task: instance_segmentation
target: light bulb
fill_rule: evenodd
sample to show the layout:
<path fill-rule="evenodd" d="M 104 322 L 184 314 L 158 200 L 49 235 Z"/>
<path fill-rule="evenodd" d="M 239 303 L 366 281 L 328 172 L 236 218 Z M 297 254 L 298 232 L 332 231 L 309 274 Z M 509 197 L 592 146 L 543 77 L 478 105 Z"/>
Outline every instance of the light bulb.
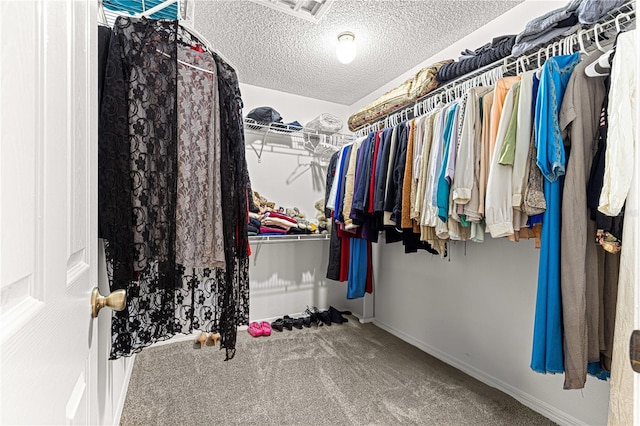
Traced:
<path fill-rule="evenodd" d="M 344 64 L 347 64 L 351 62 L 355 59 L 356 53 L 355 35 L 351 32 L 344 32 L 338 35 L 338 44 L 336 50 L 336 55 L 339 61 Z"/>

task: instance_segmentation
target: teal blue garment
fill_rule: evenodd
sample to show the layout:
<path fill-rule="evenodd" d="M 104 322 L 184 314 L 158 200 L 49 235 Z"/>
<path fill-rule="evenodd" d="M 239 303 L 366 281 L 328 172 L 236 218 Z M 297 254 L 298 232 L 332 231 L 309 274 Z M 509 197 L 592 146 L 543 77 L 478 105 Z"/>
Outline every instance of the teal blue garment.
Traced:
<path fill-rule="evenodd" d="M 443 139 L 444 143 L 442 161 L 441 167 L 439 171 L 436 198 L 436 204 L 438 208 L 438 215 L 441 220 L 446 223 L 448 220 L 450 181 L 445 178 L 448 164 L 449 151 L 453 134 L 453 122 L 458 108 L 458 104 L 455 104 L 448 110 L 447 115 Z M 452 149 L 456 149 L 455 145 Z"/>
<path fill-rule="evenodd" d="M 349 261 L 348 276 L 347 295 L 347 299 L 352 299 L 364 297 L 366 289 L 367 271 L 367 258 L 368 252 L 366 239 L 356 238 L 350 238 Z"/>
<path fill-rule="evenodd" d="M 103 0 L 103 6 L 107 9 L 119 12 L 127 12 L 132 15 L 142 13 L 162 3 L 165 0 Z M 174 20 L 178 19 L 177 8 L 177 2 L 171 4 L 148 17 L 154 19 L 170 19 Z"/>
<path fill-rule="evenodd" d="M 534 328 L 531 368 L 539 373 L 562 373 L 564 369 L 563 359 L 562 314 L 560 279 L 560 248 L 561 196 L 565 166 L 564 144 L 560 132 L 558 116 L 567 84 L 573 70 L 579 61 L 579 53 L 568 55 L 553 57 L 546 61 L 542 70 L 537 96 L 534 120 L 537 152 L 537 164 L 545 178 L 544 190 L 547 207 L 543 219 Z"/>

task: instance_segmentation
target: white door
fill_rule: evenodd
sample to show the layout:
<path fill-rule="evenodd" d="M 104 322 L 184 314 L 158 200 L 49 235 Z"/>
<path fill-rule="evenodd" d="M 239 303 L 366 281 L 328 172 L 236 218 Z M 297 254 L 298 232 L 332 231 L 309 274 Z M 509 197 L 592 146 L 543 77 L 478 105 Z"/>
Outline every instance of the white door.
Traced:
<path fill-rule="evenodd" d="M 1 405 L 0 424 L 93 424 L 97 420 L 95 389 L 95 327 L 90 314 L 90 291 L 97 283 L 97 213 L 97 47 L 96 0 L 0 0 L 0 283 Z"/>

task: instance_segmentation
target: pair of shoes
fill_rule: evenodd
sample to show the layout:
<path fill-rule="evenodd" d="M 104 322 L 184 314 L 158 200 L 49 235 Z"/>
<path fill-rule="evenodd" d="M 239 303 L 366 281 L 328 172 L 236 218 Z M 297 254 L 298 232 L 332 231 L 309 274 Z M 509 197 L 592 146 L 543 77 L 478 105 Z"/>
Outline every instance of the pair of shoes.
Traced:
<path fill-rule="evenodd" d="M 249 334 L 254 337 L 265 336 L 271 336 L 271 325 L 265 321 L 260 323 L 256 322 L 250 323 L 248 330 Z"/>
<path fill-rule="evenodd" d="M 332 306 L 331 305 L 328 311 L 331 321 L 335 323 L 340 324 L 347 322 L 349 320 L 343 317 L 342 316 L 342 312 L 337 310 L 337 309 Z"/>
<path fill-rule="evenodd" d="M 203 345 L 210 346 L 216 346 L 217 342 L 221 337 L 219 333 L 213 333 L 208 334 L 202 331 L 195 341 L 193 345 L 194 349 L 202 349 Z"/>

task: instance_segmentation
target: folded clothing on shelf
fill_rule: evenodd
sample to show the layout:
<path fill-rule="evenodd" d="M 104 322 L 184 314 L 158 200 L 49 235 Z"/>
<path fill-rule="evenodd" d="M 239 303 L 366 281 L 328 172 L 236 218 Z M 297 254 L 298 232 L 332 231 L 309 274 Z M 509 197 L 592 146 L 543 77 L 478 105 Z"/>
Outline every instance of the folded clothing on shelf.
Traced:
<path fill-rule="evenodd" d="M 288 232 L 287 231 L 283 229 L 274 227 L 261 226 L 260 231 L 261 235 L 265 234 L 284 235 Z"/>
<path fill-rule="evenodd" d="M 280 114 L 272 107 L 265 106 L 263 107 L 258 107 L 253 109 L 247 114 L 247 118 L 251 119 L 255 121 L 260 124 L 282 123 L 282 118 Z"/>
<path fill-rule="evenodd" d="M 399 86 L 389 91 L 348 118 L 348 126 L 351 131 L 355 131 L 366 124 L 370 124 L 403 107 L 408 105 L 429 93 L 439 85 L 435 75 L 442 66 L 453 61 L 452 59 L 447 59 L 430 65 L 421 69 L 417 74 L 403 83 Z"/>
<path fill-rule="evenodd" d="M 609 0 L 605 1 L 601 0 L 583 0 L 577 10 L 578 18 L 579 22 L 583 24 L 593 24 L 600 21 L 603 18 L 611 11 L 621 6 L 629 0 Z"/>
<path fill-rule="evenodd" d="M 444 65 L 438 70 L 437 79 L 441 84 L 457 78 L 506 57 L 510 55 L 515 41 L 516 35 L 504 35 L 495 38 L 489 43 L 473 51 L 469 50 L 465 50 L 458 61 L 449 63 Z"/>
<path fill-rule="evenodd" d="M 520 56 L 546 43 L 554 38 L 564 34 L 565 32 L 569 33 L 574 31 L 578 22 L 577 10 L 583 0 L 571 0 L 568 4 L 563 7 L 553 10 L 533 19 L 527 23 L 524 30 L 516 36 L 516 40 L 511 53 L 514 56 Z"/>
<path fill-rule="evenodd" d="M 343 128 L 343 123 L 341 119 L 334 115 L 327 113 L 322 113 L 317 117 L 312 120 L 305 125 L 306 129 L 314 130 L 326 134 L 333 134 L 338 132 Z"/>

